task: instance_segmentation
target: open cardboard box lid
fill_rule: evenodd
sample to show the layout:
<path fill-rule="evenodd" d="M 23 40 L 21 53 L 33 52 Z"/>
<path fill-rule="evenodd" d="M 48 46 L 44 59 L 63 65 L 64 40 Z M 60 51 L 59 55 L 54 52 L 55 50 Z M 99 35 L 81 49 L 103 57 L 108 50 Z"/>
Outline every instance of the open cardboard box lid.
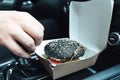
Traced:
<path fill-rule="evenodd" d="M 96 61 L 99 54 L 100 53 L 106 48 L 108 37 L 110 26 L 112 14 L 113 8 L 113 0 L 93 0 L 89 1 L 83 2 L 72 1 L 70 5 L 70 24 L 69 28 L 70 34 L 70 39 L 73 40 L 74 40 L 80 43 L 87 48 L 83 57 L 85 59 L 72 62 L 62 63 L 55 66 L 56 67 L 51 66 L 51 63 L 46 59 L 41 56 L 45 53 L 44 50 L 44 46 L 48 43 L 54 40 L 46 40 L 42 42 L 40 46 L 37 47 L 36 52 L 40 57 L 41 59 L 41 61 L 47 70 L 53 78 L 54 79 L 56 79 L 69 74 L 77 71 L 88 67 L 94 65 Z"/>

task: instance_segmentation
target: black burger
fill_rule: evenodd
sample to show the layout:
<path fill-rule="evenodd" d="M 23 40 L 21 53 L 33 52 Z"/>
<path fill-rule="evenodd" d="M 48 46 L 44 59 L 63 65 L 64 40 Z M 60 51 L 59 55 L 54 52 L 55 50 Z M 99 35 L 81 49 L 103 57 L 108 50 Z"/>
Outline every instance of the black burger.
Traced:
<path fill-rule="evenodd" d="M 64 62 L 74 60 L 79 59 L 79 57 L 83 56 L 85 52 L 85 50 L 84 46 L 77 42 L 69 39 L 58 39 L 60 40 L 55 40 L 51 42 L 50 42 L 46 45 L 44 49 L 45 53 L 48 57 L 48 59 L 53 60 L 59 62 Z"/>

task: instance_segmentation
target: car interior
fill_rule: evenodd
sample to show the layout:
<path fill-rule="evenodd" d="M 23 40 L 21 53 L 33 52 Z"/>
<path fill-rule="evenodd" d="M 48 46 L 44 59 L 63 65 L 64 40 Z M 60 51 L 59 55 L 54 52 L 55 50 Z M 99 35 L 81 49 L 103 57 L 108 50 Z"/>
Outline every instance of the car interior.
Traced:
<path fill-rule="evenodd" d="M 69 6 L 71 1 L 78 1 L 82 2 L 89 1 L 91 0 L 0 0 L 0 10 L 11 10 L 24 11 L 29 13 L 34 17 L 41 23 L 42 23 L 45 28 L 45 31 L 43 40 L 55 39 L 60 38 L 64 38 L 68 37 L 69 39 Z M 56 80 L 120 80 L 120 0 L 113 0 L 114 2 L 113 12 L 111 22 L 107 46 L 105 50 L 101 52 L 95 64 L 95 65 L 89 67 L 84 69 L 62 77 Z M 16 64 L 22 63 L 22 60 L 18 59 L 18 57 L 14 57 L 10 51 L 6 48 L 4 46 L 0 46 L 0 80 L 52 80 L 52 78 L 46 70 L 40 61 L 32 60 L 28 60 L 28 63 L 29 64 L 20 66 Z"/>

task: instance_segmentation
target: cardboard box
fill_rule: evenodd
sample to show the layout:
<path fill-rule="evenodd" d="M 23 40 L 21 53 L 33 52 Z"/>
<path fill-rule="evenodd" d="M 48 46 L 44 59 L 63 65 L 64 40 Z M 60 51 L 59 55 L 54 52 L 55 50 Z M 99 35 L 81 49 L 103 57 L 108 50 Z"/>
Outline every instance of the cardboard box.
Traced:
<path fill-rule="evenodd" d="M 42 62 L 44 66 L 53 78 L 54 79 L 56 79 L 64 76 L 75 72 L 86 68 L 90 66 L 94 65 L 100 53 L 106 48 L 108 37 L 110 26 L 112 14 L 113 8 L 113 0 L 93 0 L 85 2 L 80 2 L 72 1 L 70 5 L 70 27 L 70 39 L 73 40 L 74 40 L 80 43 L 87 48 L 86 49 L 86 50 L 82 60 L 72 61 L 74 62 L 61 63 L 56 65 L 52 65 L 49 61 L 42 56 L 45 52 L 44 51 L 44 46 L 48 43 L 54 40 L 47 40 L 42 42 L 40 46 L 37 47 L 36 52 L 40 57 L 41 61 Z"/>

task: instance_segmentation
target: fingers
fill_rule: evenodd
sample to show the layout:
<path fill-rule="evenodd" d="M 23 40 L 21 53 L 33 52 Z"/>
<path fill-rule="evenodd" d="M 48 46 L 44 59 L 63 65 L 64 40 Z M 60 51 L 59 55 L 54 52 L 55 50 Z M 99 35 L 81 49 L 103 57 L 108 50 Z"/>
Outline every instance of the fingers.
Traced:
<path fill-rule="evenodd" d="M 26 24 L 24 28 L 23 26 L 23 30 L 30 36 L 34 39 L 35 43 L 36 46 L 40 44 L 43 39 L 43 35 L 44 35 L 43 31 L 40 31 L 39 28 L 38 30 L 36 26 L 32 27 L 30 26 L 32 25 L 28 25 Z"/>
<path fill-rule="evenodd" d="M 22 14 L 21 13 L 19 17 L 24 17 L 26 18 L 18 18 L 20 19 L 16 21 L 20 21 L 17 23 L 20 23 L 21 26 L 26 33 L 34 39 L 35 43 L 36 46 L 40 44 L 43 39 L 44 33 L 44 28 L 40 22 L 39 22 L 33 17 L 29 14 L 25 12 L 21 12 Z M 26 16 L 27 16 L 28 17 L 26 17 Z"/>
<path fill-rule="evenodd" d="M 21 57 L 28 58 L 31 56 L 29 54 L 35 51 L 35 47 L 40 44 L 43 39 L 44 33 L 44 27 L 33 17 L 29 14 L 25 12 L 9 11 L 11 12 L 7 11 L 3 12 L 5 11 L 1 12 L 0 11 L 1 16 L 0 14 L 0 23 L 1 21 L 0 28 L 0 44 L 1 44 L 7 47 L 12 53 Z"/>
<path fill-rule="evenodd" d="M 33 39 L 34 38 L 32 38 L 25 32 L 21 29 L 18 29 L 20 30 L 15 33 L 12 32 L 12 34 L 10 33 L 13 39 L 17 42 L 18 42 L 18 43 L 22 48 L 23 46 L 23 49 L 30 53 L 34 52 L 35 50 L 35 43 Z M 18 26 L 18 28 L 19 28 L 19 27 Z"/>
<path fill-rule="evenodd" d="M 10 37 L 12 36 L 7 35 L 9 36 L 4 36 L 6 37 L 2 39 L 5 39 L 1 41 L 4 41 L 2 42 L 4 46 L 8 48 L 12 53 L 20 57 L 26 58 L 30 58 L 30 55 L 24 50 L 23 49 L 20 45 L 17 44 L 15 40 L 12 40 L 14 39 Z"/>

